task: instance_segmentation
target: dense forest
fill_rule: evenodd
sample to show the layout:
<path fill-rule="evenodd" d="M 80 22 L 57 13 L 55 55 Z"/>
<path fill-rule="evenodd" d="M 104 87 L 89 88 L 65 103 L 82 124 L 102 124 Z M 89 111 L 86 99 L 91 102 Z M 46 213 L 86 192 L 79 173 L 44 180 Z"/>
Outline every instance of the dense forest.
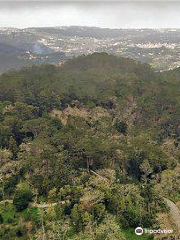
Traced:
<path fill-rule="evenodd" d="M 0 76 L 0 239 L 5 240 L 100 240 L 111 240 L 160 239 L 169 239 L 168 236 L 159 237 L 151 234 L 135 235 L 134 229 L 139 226 L 149 229 L 163 228 L 164 224 L 168 222 L 168 226 L 172 227 L 169 215 L 169 210 L 164 198 L 170 199 L 180 206 L 180 111 L 180 69 L 161 73 L 156 72 L 147 65 L 128 59 L 112 56 L 105 53 L 96 53 L 86 56 L 81 56 L 68 61 L 61 67 L 50 65 L 35 66 L 17 71 L 12 71 Z M 175 235 L 177 230 L 173 227 Z"/>

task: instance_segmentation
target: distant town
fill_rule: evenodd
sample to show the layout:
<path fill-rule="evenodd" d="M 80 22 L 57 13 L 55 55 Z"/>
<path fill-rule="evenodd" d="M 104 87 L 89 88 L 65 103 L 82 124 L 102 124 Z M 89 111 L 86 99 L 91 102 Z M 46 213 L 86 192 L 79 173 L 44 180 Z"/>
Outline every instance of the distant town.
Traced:
<path fill-rule="evenodd" d="M 70 27 L 38 28 L 19 29 L 11 28 L 0 28 L 0 61 L 1 65 L 0 70 L 1 73 L 12 69 L 18 69 L 24 66 L 40 64 L 49 64 L 62 65 L 67 59 L 84 54 L 86 55 L 95 52 L 106 52 L 110 54 L 131 58 L 149 64 L 158 71 L 163 71 L 173 69 L 180 66 L 180 29 L 105 29 L 93 27 L 75 27 Z"/>

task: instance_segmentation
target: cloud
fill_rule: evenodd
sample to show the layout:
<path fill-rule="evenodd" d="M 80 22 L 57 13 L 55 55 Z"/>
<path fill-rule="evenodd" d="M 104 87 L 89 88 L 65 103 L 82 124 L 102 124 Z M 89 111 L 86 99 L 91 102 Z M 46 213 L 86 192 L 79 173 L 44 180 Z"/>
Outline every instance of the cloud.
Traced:
<path fill-rule="evenodd" d="M 142 1 L 137 2 L 133 1 L 129 2 L 125 1 L 113 2 L 106 1 L 102 2 L 86 1 L 81 2 L 73 1 L 74 2 L 66 1 L 53 2 L 47 1 L 32 2 L 22 1 L 23 2 L 17 1 L 9 2 L 0 2 L 0 27 L 15 27 L 19 28 L 34 27 L 46 27 L 72 25 L 105 27 L 112 28 L 180 28 L 180 2 L 156 2 Z"/>

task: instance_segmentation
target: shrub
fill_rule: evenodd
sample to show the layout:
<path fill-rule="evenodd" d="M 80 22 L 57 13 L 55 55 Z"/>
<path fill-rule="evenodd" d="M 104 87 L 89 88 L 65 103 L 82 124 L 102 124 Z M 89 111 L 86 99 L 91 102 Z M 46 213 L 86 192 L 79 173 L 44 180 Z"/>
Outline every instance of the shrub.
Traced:
<path fill-rule="evenodd" d="M 17 189 L 14 196 L 13 203 L 17 211 L 21 211 L 27 208 L 29 204 L 32 200 L 33 198 L 33 194 L 29 186 L 28 185 L 24 185 L 26 186 L 23 186 Z"/>

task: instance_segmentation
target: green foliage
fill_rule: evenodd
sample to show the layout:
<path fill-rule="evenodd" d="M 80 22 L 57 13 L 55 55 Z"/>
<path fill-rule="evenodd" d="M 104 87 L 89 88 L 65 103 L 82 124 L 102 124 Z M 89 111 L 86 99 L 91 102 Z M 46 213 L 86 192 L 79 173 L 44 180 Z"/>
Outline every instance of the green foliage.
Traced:
<path fill-rule="evenodd" d="M 4 223 L 3 222 L 3 218 L 1 214 L 0 215 L 0 224 Z"/>
<path fill-rule="evenodd" d="M 54 188 L 50 190 L 48 194 L 48 197 L 49 201 L 53 202 L 54 200 L 54 202 L 57 201 L 57 190 L 58 189 Z"/>
<path fill-rule="evenodd" d="M 5 183 L 4 186 L 4 190 L 7 195 L 12 195 L 15 191 L 16 185 L 17 185 L 19 181 L 19 177 L 16 175 L 11 176 Z"/>
<path fill-rule="evenodd" d="M 13 203 L 17 211 L 21 211 L 27 208 L 29 204 L 33 199 L 33 194 L 29 186 L 25 184 L 23 184 L 19 186 L 18 187 L 16 191 L 14 196 Z"/>
<path fill-rule="evenodd" d="M 175 169 L 171 170 L 169 169 L 163 172 L 161 176 L 161 180 L 155 187 L 156 191 L 160 193 L 161 195 L 166 196 L 166 197 L 171 199 L 172 201 L 176 202 L 180 201 L 180 188 L 179 179 L 180 169 L 179 164 Z"/>
<path fill-rule="evenodd" d="M 141 237 L 142 240 L 153 240 L 154 238 L 154 236 L 153 235 L 142 233 L 144 234 L 140 236 L 135 234 L 135 232 L 134 228 L 130 229 L 127 229 L 123 230 L 124 236 L 125 236 L 127 240 L 137 240 Z"/>
<path fill-rule="evenodd" d="M 145 227 L 152 227 L 156 219 L 156 214 L 161 208 L 158 198 L 157 191 L 163 196 L 161 189 L 175 201 L 179 201 L 178 169 L 179 155 L 180 125 L 179 70 L 162 73 L 155 72 L 147 65 L 128 59 L 111 56 L 105 53 L 96 53 L 88 56 L 83 56 L 67 61 L 63 67 L 45 66 L 23 69 L 18 72 L 11 72 L 0 76 L 0 194 L 0 199 L 13 198 L 14 207 L 8 205 L 0 210 L 1 221 L 0 238 L 5 239 L 27 239 L 42 238 L 43 230 L 47 239 L 93 239 L 97 240 L 112 239 L 135 239 L 131 229 L 141 225 Z M 40 210 L 36 202 L 45 206 L 48 202 L 50 207 Z M 31 207 L 30 201 L 34 201 L 35 207 Z M 144 240 L 149 238 L 143 235 Z"/>
<path fill-rule="evenodd" d="M 124 122 L 123 122 L 119 121 L 121 122 L 117 121 L 116 120 L 115 127 L 119 133 L 121 133 L 125 135 L 127 134 L 127 129 L 128 127 L 126 123 Z"/>
<path fill-rule="evenodd" d="M 86 220 L 86 214 L 84 213 L 81 205 L 75 204 L 72 210 L 71 215 L 72 221 L 74 226 L 76 230 L 77 231 L 81 231 L 83 229 L 84 223 L 84 217 Z"/>

